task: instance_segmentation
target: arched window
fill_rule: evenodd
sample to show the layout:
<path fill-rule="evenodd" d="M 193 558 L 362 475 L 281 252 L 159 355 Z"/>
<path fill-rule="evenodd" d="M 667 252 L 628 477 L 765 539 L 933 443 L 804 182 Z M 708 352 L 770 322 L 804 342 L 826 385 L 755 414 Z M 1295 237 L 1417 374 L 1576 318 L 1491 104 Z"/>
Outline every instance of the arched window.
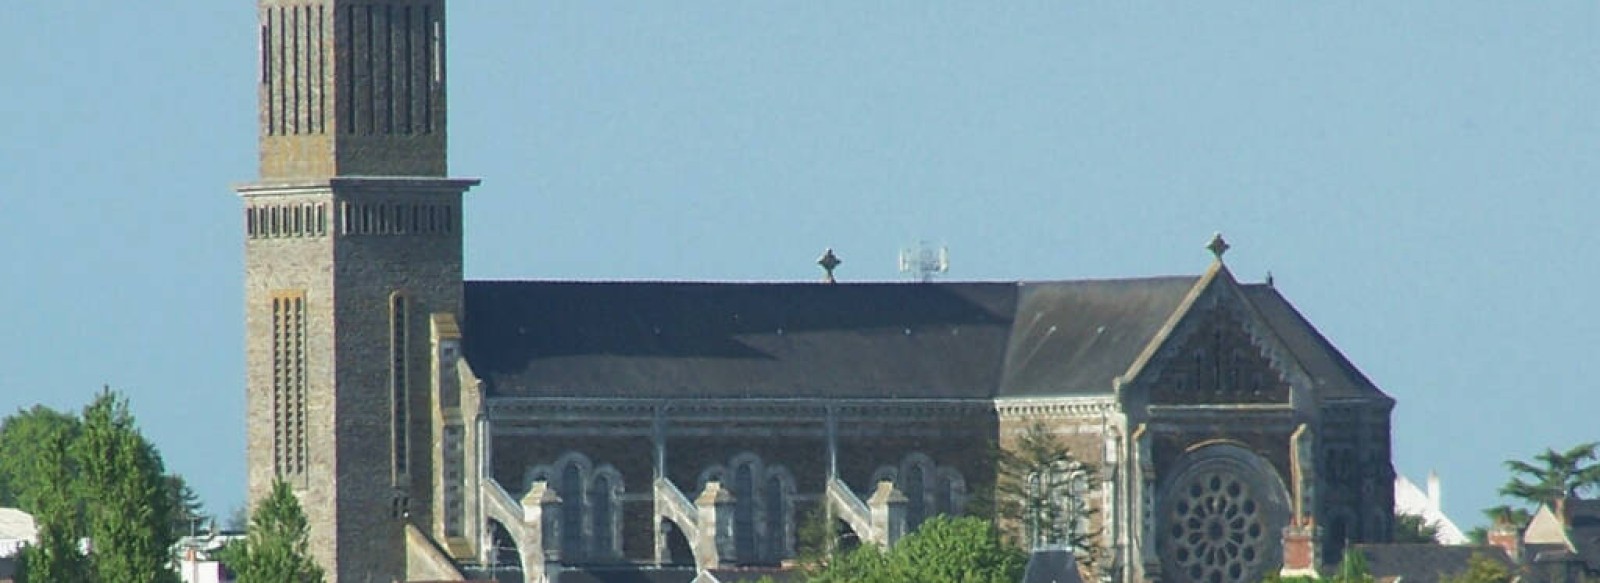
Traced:
<path fill-rule="evenodd" d="M 620 530 L 622 515 L 621 500 L 625 484 L 622 475 L 611 465 L 595 466 L 587 456 L 577 452 L 567 452 L 550 465 L 533 466 L 525 474 L 526 483 L 546 482 L 561 500 L 556 518 L 560 531 L 555 540 L 546 543 L 559 549 L 562 562 L 572 564 L 618 558 L 621 554 Z"/>
<path fill-rule="evenodd" d="M 896 489 L 906 497 L 905 524 L 907 531 L 913 530 L 932 517 L 941 514 L 959 514 L 964 504 L 966 493 L 965 483 L 959 472 L 953 468 L 939 466 L 925 454 L 915 452 L 907 455 L 895 466 L 880 466 L 872 475 L 871 485 L 883 480 L 892 481 Z"/>
<path fill-rule="evenodd" d="M 561 470 L 561 486 L 557 495 L 562 499 L 561 510 L 561 550 L 563 559 L 569 561 L 580 557 L 584 548 L 584 509 L 583 476 L 579 465 L 574 461 L 568 461 Z"/>
<path fill-rule="evenodd" d="M 936 512 L 948 515 L 960 515 L 964 509 L 966 486 L 963 478 L 955 469 L 947 467 L 937 468 L 937 475 L 933 494 L 936 502 Z"/>
<path fill-rule="evenodd" d="M 588 493 L 589 499 L 588 503 L 590 516 L 591 551 L 595 557 L 605 557 L 614 555 L 616 548 L 614 537 L 614 498 L 612 477 L 601 473 L 595 476 Z"/>
<path fill-rule="evenodd" d="M 787 556 L 788 526 L 788 519 L 785 501 L 785 486 L 783 476 L 775 472 L 769 474 L 764 490 L 764 507 L 767 529 L 766 543 L 763 554 L 765 559 L 772 562 L 778 562 Z"/>
<path fill-rule="evenodd" d="M 741 561 L 749 561 L 757 556 L 756 508 L 757 500 L 753 464 L 746 463 L 735 467 L 732 491 L 735 498 L 734 529 L 736 558 Z"/>
<path fill-rule="evenodd" d="M 914 530 L 929 517 L 928 491 L 926 487 L 927 475 L 926 467 L 919 463 L 913 463 L 906 468 L 901 475 L 899 487 L 903 495 L 907 498 L 906 515 L 906 527 L 908 532 Z"/>
<path fill-rule="evenodd" d="M 792 498 L 794 494 L 794 481 L 792 475 L 781 465 L 765 465 L 757 455 L 747 452 L 734 456 L 727 465 L 713 465 L 700 472 L 698 483 L 701 491 L 712 481 L 720 482 L 734 498 L 732 522 L 735 561 L 742 564 L 777 564 L 791 555 L 794 524 Z"/>

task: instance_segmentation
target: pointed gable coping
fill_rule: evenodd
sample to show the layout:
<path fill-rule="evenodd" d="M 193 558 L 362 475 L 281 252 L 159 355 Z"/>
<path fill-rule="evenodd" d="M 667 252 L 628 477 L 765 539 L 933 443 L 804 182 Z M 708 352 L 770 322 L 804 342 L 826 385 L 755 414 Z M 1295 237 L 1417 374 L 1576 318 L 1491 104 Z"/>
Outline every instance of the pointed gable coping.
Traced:
<path fill-rule="evenodd" d="M 1173 335 L 1191 314 L 1194 307 L 1205 294 L 1215 286 L 1223 286 L 1221 293 L 1229 293 L 1244 311 L 1246 333 L 1259 342 L 1272 367 L 1285 377 L 1291 387 L 1289 405 L 1299 404 L 1305 388 L 1311 387 L 1311 379 L 1304 366 L 1268 323 L 1223 262 L 1214 261 L 1195 283 L 1178 307 L 1126 372 L 1114 381 L 1120 393 L 1123 386 L 1141 379 L 1157 355 L 1174 339 Z"/>
<path fill-rule="evenodd" d="M 1240 286 L 1258 312 L 1265 317 L 1268 325 L 1290 348 L 1312 379 L 1318 399 L 1323 401 L 1356 399 L 1382 402 L 1392 407 L 1395 401 L 1374 384 L 1273 287 L 1266 284 L 1247 284 Z"/>

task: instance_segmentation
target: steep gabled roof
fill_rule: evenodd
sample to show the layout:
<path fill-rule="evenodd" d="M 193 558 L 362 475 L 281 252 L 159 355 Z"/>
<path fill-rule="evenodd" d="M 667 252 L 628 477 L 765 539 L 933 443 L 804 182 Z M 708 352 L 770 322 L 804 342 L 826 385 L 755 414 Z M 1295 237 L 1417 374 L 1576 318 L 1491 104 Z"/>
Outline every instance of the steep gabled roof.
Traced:
<path fill-rule="evenodd" d="M 1112 390 L 1114 378 L 1127 371 L 1176 311 L 1199 278 L 1179 277 L 1027 283 L 1021 284 L 1021 297 L 1011 333 L 1000 396 L 1026 396 L 1105 393 Z"/>

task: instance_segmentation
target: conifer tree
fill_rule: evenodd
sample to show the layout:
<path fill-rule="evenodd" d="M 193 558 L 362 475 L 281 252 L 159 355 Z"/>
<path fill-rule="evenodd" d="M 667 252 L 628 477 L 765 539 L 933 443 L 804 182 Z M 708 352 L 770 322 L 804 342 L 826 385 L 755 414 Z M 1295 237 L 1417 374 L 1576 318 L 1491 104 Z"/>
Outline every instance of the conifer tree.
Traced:
<path fill-rule="evenodd" d="M 321 583 L 324 579 L 323 572 L 310 557 L 308 537 L 309 527 L 298 501 L 289 485 L 278 480 L 252 515 L 246 540 L 230 546 L 223 554 L 222 559 L 238 576 L 238 583 Z"/>
<path fill-rule="evenodd" d="M 76 463 L 69 457 L 69 449 L 75 439 L 76 422 L 66 423 L 51 423 L 40 433 L 32 435 L 37 440 L 27 455 L 21 457 L 29 464 L 24 468 L 18 468 L 18 482 L 26 493 L 24 509 L 34 515 L 37 531 L 37 545 L 25 549 L 20 562 L 19 582 L 88 581 L 88 565 L 79 545 L 82 529 L 73 482 Z M 8 421 L 8 429 L 15 429 Z"/>
<path fill-rule="evenodd" d="M 1000 450 L 994 503 L 1003 528 L 1012 540 L 1026 551 L 1050 545 L 1070 548 L 1085 567 L 1093 568 L 1100 560 L 1101 551 L 1095 542 L 1100 533 L 1089 526 L 1096 511 L 1088 502 L 1087 495 L 1099 485 L 1095 468 L 1076 459 L 1067 446 L 1041 423 L 1035 423 L 1024 430 L 1011 448 Z"/>
<path fill-rule="evenodd" d="M 73 450 L 80 465 L 80 480 L 91 547 L 89 561 L 92 578 L 99 583 L 157 583 L 177 580 L 176 575 L 168 566 L 174 541 L 170 529 L 172 511 L 164 485 L 162 462 L 157 452 L 138 432 L 126 399 L 106 388 L 83 411 L 82 430 Z"/>

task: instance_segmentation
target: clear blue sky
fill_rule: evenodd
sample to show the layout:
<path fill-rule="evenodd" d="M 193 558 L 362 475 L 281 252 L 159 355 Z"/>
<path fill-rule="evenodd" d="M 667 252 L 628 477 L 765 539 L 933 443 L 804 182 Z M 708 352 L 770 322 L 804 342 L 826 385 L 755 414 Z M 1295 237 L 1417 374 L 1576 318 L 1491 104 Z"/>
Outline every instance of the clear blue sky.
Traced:
<path fill-rule="evenodd" d="M 453 173 L 485 179 L 469 198 L 466 268 L 470 278 L 806 280 L 819 276 L 813 260 L 828 245 L 841 254 L 843 280 L 894 280 L 896 249 L 924 238 L 949 244 L 953 279 L 1042 279 L 1199 273 L 1210 259 L 1201 246 L 1218 229 L 1236 245 L 1227 258 L 1239 278 L 1256 281 L 1272 270 L 1282 291 L 1398 403 L 1394 438 L 1397 470 L 1418 479 L 1434 467 L 1445 479 L 1446 509 L 1467 527 L 1495 498 L 1504 460 L 1600 437 L 1596 246 L 1600 211 L 1600 56 L 1595 2 L 1211 3 L 1141 4 L 808 1 L 580 2 L 456 0 L 450 8 Z M 255 11 L 252 1 L 11 2 L 0 22 L 0 303 L 8 309 L 0 342 L 0 408 L 81 406 L 105 382 L 124 391 L 173 470 L 184 473 L 217 512 L 243 502 L 241 223 L 231 185 L 255 178 Z"/>

